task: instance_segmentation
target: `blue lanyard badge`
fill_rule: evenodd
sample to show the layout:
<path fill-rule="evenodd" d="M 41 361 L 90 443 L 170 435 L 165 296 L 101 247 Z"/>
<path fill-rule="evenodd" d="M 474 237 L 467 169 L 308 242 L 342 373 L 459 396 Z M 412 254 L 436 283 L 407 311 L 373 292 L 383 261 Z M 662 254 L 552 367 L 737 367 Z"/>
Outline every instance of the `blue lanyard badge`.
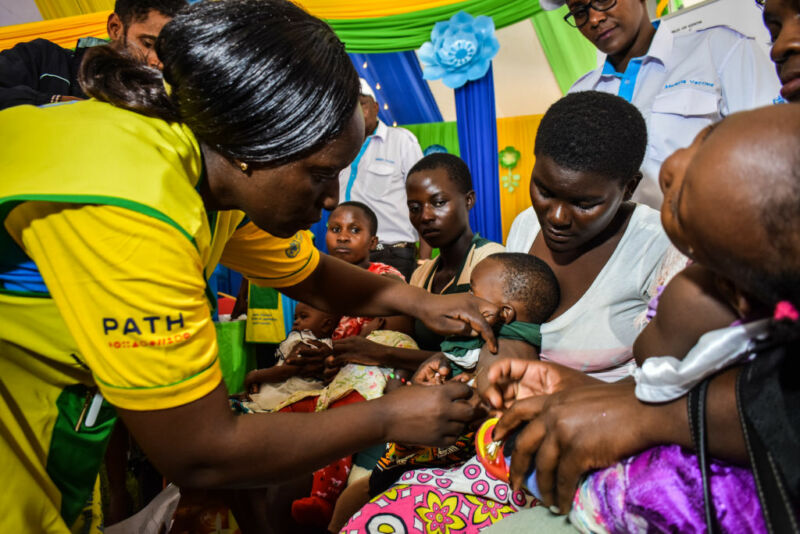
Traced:
<path fill-rule="evenodd" d="M 350 166 L 350 174 L 345 192 L 345 201 L 351 201 L 351 191 L 357 176 L 359 163 L 365 152 L 372 138 L 377 130 L 377 125 L 375 130 L 364 142 L 357 156 Z"/>

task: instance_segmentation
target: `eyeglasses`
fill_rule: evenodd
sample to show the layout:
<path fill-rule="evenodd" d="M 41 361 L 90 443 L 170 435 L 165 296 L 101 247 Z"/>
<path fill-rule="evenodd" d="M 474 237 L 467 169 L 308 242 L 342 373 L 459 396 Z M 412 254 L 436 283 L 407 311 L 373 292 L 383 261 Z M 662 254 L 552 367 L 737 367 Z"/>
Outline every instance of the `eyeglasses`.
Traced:
<path fill-rule="evenodd" d="M 564 16 L 564 20 L 572 27 L 580 28 L 588 22 L 589 18 L 589 8 L 599 12 L 604 12 L 616 6 L 617 0 L 590 0 L 588 3 L 577 6 L 570 10 L 570 12 Z"/>

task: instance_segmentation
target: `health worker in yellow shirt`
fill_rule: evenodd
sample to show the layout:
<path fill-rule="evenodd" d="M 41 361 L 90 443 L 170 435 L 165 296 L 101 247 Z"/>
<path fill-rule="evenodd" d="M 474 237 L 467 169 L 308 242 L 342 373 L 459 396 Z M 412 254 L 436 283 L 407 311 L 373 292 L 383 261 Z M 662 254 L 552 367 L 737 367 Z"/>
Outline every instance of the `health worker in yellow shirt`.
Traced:
<path fill-rule="evenodd" d="M 437 296 L 319 254 L 305 230 L 338 202 L 338 173 L 354 159 L 363 139 L 363 116 L 358 106 L 359 81 L 342 44 L 327 25 L 285 0 L 225 0 L 194 4 L 165 26 L 155 46 L 164 72 L 141 65 L 105 46 L 88 51 L 80 81 L 90 100 L 42 107 L 20 106 L 0 112 L 0 390 L 0 460 L 4 474 L 0 492 L 0 532 L 68 532 L 90 494 L 115 417 L 121 418 L 156 467 L 179 486 L 209 488 L 254 487 L 313 470 L 356 450 L 387 441 L 434 445 L 451 444 L 474 415 L 465 384 L 402 388 L 382 398 L 316 414 L 260 414 L 238 417 L 230 411 L 221 375 L 206 280 L 218 262 L 245 274 L 253 283 L 279 288 L 291 297 L 332 312 L 366 316 L 406 314 L 418 317 L 434 330 L 450 334 L 479 333 L 495 345 L 488 321 L 497 309 L 470 295 Z"/>

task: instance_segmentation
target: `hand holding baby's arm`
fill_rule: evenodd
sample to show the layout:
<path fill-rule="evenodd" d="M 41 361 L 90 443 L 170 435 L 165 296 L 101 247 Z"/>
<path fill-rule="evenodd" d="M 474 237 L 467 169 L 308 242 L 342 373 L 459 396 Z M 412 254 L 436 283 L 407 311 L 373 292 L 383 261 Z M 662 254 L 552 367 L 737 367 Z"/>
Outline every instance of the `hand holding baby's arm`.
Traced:
<path fill-rule="evenodd" d="M 437 385 L 445 383 L 448 379 L 451 373 L 448 358 L 442 353 L 436 353 L 422 363 L 415 373 L 412 378 L 412 383 L 423 385 Z"/>

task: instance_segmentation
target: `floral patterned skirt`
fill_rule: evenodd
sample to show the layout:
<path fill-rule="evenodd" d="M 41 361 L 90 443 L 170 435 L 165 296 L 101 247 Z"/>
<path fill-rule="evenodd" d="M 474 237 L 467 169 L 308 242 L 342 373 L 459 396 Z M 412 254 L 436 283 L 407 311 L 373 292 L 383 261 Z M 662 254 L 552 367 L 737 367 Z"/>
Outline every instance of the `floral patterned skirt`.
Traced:
<path fill-rule="evenodd" d="M 513 492 L 508 485 L 487 473 L 481 464 L 474 457 L 462 465 L 451 469 L 435 468 L 410 471 L 402 475 L 398 484 L 373 499 L 350 519 L 340 534 L 366 534 L 390 532 L 396 534 L 467 534 L 476 533 L 520 509 L 533 506 L 538 503 L 535 499 L 520 492 Z"/>

